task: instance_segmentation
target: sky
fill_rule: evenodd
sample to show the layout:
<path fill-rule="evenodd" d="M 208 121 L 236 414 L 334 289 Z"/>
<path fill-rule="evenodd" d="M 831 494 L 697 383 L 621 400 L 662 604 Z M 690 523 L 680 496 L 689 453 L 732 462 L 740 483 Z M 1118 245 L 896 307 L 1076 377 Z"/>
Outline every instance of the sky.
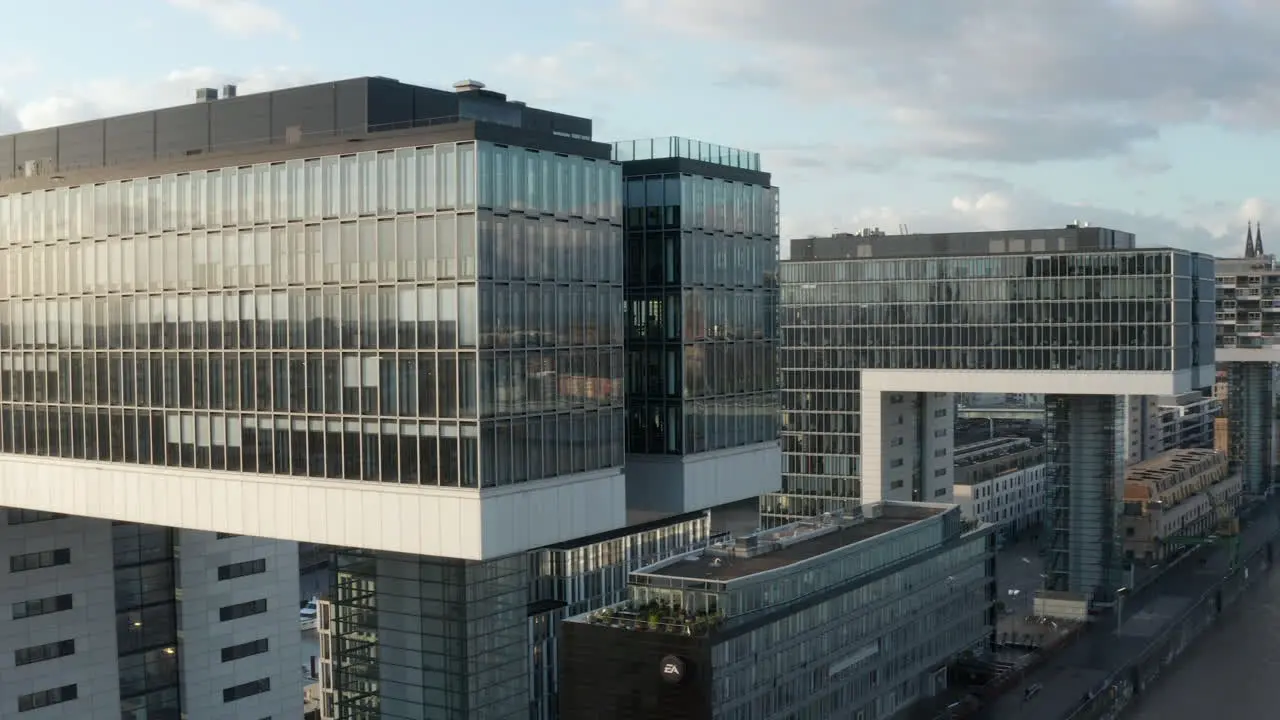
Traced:
<path fill-rule="evenodd" d="M 0 133 L 191 102 L 196 88 L 236 82 L 243 93 L 371 74 L 441 88 L 468 77 L 530 104 L 592 117 L 600 141 L 676 135 L 757 151 L 780 190 L 784 239 L 879 227 L 890 233 L 1052 227 L 1078 221 L 1137 233 L 1140 245 L 1181 247 L 1229 256 L 1242 253 L 1246 223 L 1255 220 L 1280 245 L 1280 1 L 1260 0 L 557 0 L 548 4 L 513 0 L 140 0 L 15 2 L 5 9 L 6 42 L 0 46 Z"/>

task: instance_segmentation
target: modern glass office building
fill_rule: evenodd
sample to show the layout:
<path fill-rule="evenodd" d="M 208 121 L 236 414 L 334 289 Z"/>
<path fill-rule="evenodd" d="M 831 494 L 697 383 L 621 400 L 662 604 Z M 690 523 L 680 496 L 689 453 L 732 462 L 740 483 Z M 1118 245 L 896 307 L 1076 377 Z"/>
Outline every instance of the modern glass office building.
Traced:
<path fill-rule="evenodd" d="M 565 720 L 657 720 L 661 718 L 885 718 L 946 688 L 947 665 L 966 650 L 981 654 L 989 647 L 994 628 L 994 545 L 991 525 L 966 531 L 957 506 L 885 502 L 736 539 L 633 572 L 626 601 L 567 620 L 563 626 L 561 716 Z"/>
<path fill-rule="evenodd" d="M 567 604 L 607 602 L 609 590 L 577 587 L 561 598 L 529 555 L 591 538 L 644 536 L 689 522 L 682 514 L 778 487 L 774 375 L 777 225 L 776 192 L 754 156 L 710 157 L 703 147 L 645 160 L 630 156 L 641 200 L 629 203 L 619 147 L 593 141 L 591 120 L 526 106 L 468 80 L 445 92 L 377 77 L 244 96 L 202 88 L 191 105 L 0 137 L 0 474 L 0 505 L 192 532 L 260 536 L 342 547 L 331 611 L 341 651 L 331 661 L 337 717 L 544 718 L 554 711 L 555 630 Z M 641 287 L 675 293 L 652 317 L 675 316 L 675 338 L 631 332 L 641 357 L 679 358 L 646 387 L 676 386 L 674 412 L 647 404 L 633 436 L 635 456 L 736 456 L 691 472 L 637 474 L 666 524 L 630 531 L 623 466 L 629 440 L 624 391 L 628 321 L 641 322 L 646 303 L 625 303 L 628 232 L 637 248 L 675 253 L 657 276 L 640 271 Z M 288 686 L 254 677 L 227 690 L 236 702 Z M 596 560 L 591 565 L 629 568 L 628 559 Z M 629 370 L 649 381 L 644 361 Z"/>
<path fill-rule="evenodd" d="M 626 188 L 624 197 L 627 383 L 627 470 L 628 508 L 635 519 L 672 514 L 756 496 L 779 487 L 777 358 L 778 189 L 771 186 L 771 176 L 761 170 L 759 154 L 681 138 L 666 137 L 614 143 L 614 158 L 622 161 Z"/>
<path fill-rule="evenodd" d="M 841 236 L 794 241 L 791 260 L 783 263 L 782 351 L 784 492 L 765 498 L 762 510 L 777 521 L 838 508 L 856 499 L 932 500 L 946 498 L 952 482 L 950 395 L 953 391 L 1044 393 L 1049 414 L 1049 511 L 1052 545 L 1048 584 L 1055 589 L 1106 592 L 1118 563 L 1115 526 L 1125 453 L 1124 395 L 1176 395 L 1212 382 L 1211 310 L 1213 258 L 1179 250 L 1133 248 L 1133 235 L 1100 228 L 1067 227 L 1062 229 L 905 236 Z M 1106 442 L 1088 427 L 1109 429 Z"/>

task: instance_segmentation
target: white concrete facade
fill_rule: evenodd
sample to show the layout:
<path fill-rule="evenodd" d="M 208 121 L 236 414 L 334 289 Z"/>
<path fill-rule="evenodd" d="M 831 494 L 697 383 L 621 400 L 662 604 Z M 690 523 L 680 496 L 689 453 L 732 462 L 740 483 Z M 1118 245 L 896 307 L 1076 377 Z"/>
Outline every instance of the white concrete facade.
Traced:
<path fill-rule="evenodd" d="M 182 631 L 181 652 L 182 700 L 188 720 L 238 720 L 242 718 L 297 717 L 301 711 L 302 697 L 298 619 L 299 572 L 297 543 L 244 536 L 219 537 L 214 532 L 178 531 L 177 536 L 180 558 L 177 584 L 181 592 L 179 620 Z M 266 612 L 227 621 L 220 620 L 220 608 L 259 599 L 268 601 Z M 224 689 L 267 678 L 271 690 L 230 702 L 224 702 Z M 219 569 L 257 560 L 265 560 L 265 572 L 219 580 Z M 223 657 L 223 650 L 265 640 L 267 650 L 227 661 Z"/>
<path fill-rule="evenodd" d="M 626 475 L 626 500 L 630 523 L 636 523 L 722 505 L 776 491 L 781 488 L 781 450 L 777 441 L 702 453 L 683 455 L 632 454 L 627 456 Z"/>
<path fill-rule="evenodd" d="M 45 720 L 70 717 L 79 720 L 119 720 L 121 715 L 111 522 L 105 520 L 71 517 L 12 525 L 8 522 L 11 509 L 0 509 L 0 547 L 7 567 L 0 569 L 0 718 L 18 717 Z M 13 558 L 19 555 L 64 549 L 70 552 L 69 564 L 11 573 Z M 76 700 L 18 713 L 21 696 L 75 684 Z M 16 651 L 68 640 L 74 642 L 74 653 L 15 667 Z M 59 597 L 70 595 L 71 609 L 54 611 Z"/>
<path fill-rule="evenodd" d="M 1107 371 L 1055 370 L 1051 371 L 1013 370 L 861 370 L 863 390 L 919 392 L 1032 393 L 1043 395 L 1174 395 L 1214 385 L 1215 365 L 1206 365 L 1175 372 Z"/>
<path fill-rule="evenodd" d="M 0 505 L 147 524 L 468 560 L 490 559 L 626 526 L 626 487 L 621 469 L 603 470 L 501 488 L 461 489 L 190 470 L 7 455 L 0 458 Z"/>
<path fill-rule="evenodd" d="M 963 516 L 967 519 L 989 523 L 1005 529 L 1007 533 L 1018 533 L 1043 521 L 1045 502 L 1045 482 L 1046 464 L 1039 464 L 971 485 L 957 484 L 954 489 L 955 501 L 961 508 Z"/>
<path fill-rule="evenodd" d="M 178 655 L 183 713 L 190 720 L 235 720 L 268 717 L 298 717 L 302 695 L 297 628 L 298 560 L 296 543 L 236 536 L 218 539 L 214 533 L 181 531 L 175 533 L 175 578 L 178 642 L 164 652 Z M 9 525 L 9 517 L 34 517 L 31 511 L 0 509 L 0 546 L 11 568 L 14 556 L 59 549 L 71 552 L 69 564 L 4 574 L 0 579 L 0 718 L 17 714 L 20 696 L 75 684 L 76 700 L 22 713 L 20 718 L 121 718 L 122 660 L 118 638 L 117 595 L 131 591 L 117 588 L 112 521 L 74 516 Z M 16 651 L 64 641 L 74 641 L 74 653 L 16 666 Z M 268 600 L 268 612 L 228 622 L 219 622 L 220 607 L 261 597 Z M 262 678 L 270 679 L 271 691 L 225 704 L 224 688 Z M 269 651 L 229 662 L 222 661 L 222 648 L 259 639 L 267 639 Z M 266 572 L 218 581 L 219 567 L 260 559 L 266 560 Z M 70 609 L 57 610 L 65 600 L 70 595 Z"/>
<path fill-rule="evenodd" d="M 861 390 L 861 454 L 862 502 L 899 501 L 952 502 L 954 397 L 951 393 L 881 392 L 866 389 Z M 920 487 L 921 498 L 913 498 L 913 489 Z"/>
<path fill-rule="evenodd" d="M 1124 397 L 1125 412 L 1127 419 L 1125 426 L 1126 465 L 1141 462 L 1161 452 L 1157 399 L 1152 396 L 1130 395 Z"/>

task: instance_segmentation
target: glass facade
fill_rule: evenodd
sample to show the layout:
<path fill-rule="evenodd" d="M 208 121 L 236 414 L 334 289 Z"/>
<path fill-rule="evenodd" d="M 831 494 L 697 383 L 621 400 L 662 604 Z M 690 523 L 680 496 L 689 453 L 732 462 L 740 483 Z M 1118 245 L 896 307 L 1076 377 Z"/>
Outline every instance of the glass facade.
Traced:
<path fill-rule="evenodd" d="M 621 465 L 623 450 L 621 165 L 521 148 L 463 142 L 338 155 L 116 181 L 0 197 L 0 452 L 193 468 L 460 487 L 490 487 Z"/>
<path fill-rule="evenodd" d="M 532 593 L 529 620 L 529 641 L 532 648 L 529 685 L 532 699 L 529 720 L 554 720 L 559 717 L 559 663 L 560 627 L 564 618 L 620 602 L 626 597 L 628 574 L 637 569 L 706 546 L 711 538 L 709 513 L 674 518 L 528 552 Z"/>
<path fill-rule="evenodd" d="M 881 450 L 863 447 L 860 369 L 975 370 L 1175 371 L 1206 365 L 1210 360 L 1212 257 L 1182 251 L 1153 249 L 1042 254 L 789 261 L 782 264 L 782 405 L 783 494 L 762 499 L 763 513 L 790 516 L 813 515 L 833 510 L 862 495 L 862 454 Z"/>
<path fill-rule="evenodd" d="M 527 622 L 529 583 L 526 558 L 520 554 L 481 563 L 383 553 L 362 553 L 354 550 L 336 554 L 336 582 L 330 627 L 333 635 L 334 698 L 337 717 L 352 720 L 510 718 L 530 716 Z"/>
<path fill-rule="evenodd" d="M 705 634 L 710 648 L 710 673 L 698 676 L 709 683 L 713 717 L 758 720 L 778 718 L 889 717 L 917 699 L 933 695 L 944 686 L 935 676 L 964 651 L 985 652 L 993 631 L 994 545 L 990 526 L 964 533 L 958 507 L 788 565 L 726 580 L 710 579 L 684 571 L 685 560 L 632 573 L 629 607 L 643 609 L 640 623 L 627 623 L 623 606 L 573 618 L 568 622 L 606 628 L 637 657 L 653 634 L 701 635 L 662 628 L 653 612 L 683 615 L 705 610 L 720 618 Z M 592 672 L 572 664 L 563 680 L 570 695 Z M 621 681 L 632 693 L 643 687 L 644 678 L 628 677 Z M 807 541 L 800 540 L 788 547 L 793 553 Z M 885 515 L 894 516 L 895 508 L 887 505 Z"/>
<path fill-rule="evenodd" d="M 778 224 L 776 188 L 680 173 L 626 177 L 626 322 L 628 417 L 627 448 L 629 452 L 684 455 L 777 440 L 777 322 Z"/>
<path fill-rule="evenodd" d="M 1148 250 L 1068 254 L 800 262 L 783 264 L 783 341 L 785 368 L 824 368 L 1144 371 L 1175 371 L 1208 364 L 1211 352 L 1207 346 L 1212 276 L 1212 258 L 1182 251 Z"/>
<path fill-rule="evenodd" d="M 174 530 L 163 527 L 122 523 L 112 523 L 115 584 L 116 632 L 118 641 L 121 714 L 123 720 L 179 720 L 182 713 L 179 669 Z"/>

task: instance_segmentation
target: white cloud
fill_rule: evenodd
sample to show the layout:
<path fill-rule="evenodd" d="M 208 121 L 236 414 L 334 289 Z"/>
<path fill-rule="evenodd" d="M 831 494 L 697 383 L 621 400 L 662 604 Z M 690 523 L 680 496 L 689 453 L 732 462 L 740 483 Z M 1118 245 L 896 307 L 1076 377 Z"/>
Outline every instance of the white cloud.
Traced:
<path fill-rule="evenodd" d="M 1180 222 L 1164 217 L 1087 204 L 1062 203 L 1034 194 L 998 185 L 997 189 L 975 190 L 954 196 L 945 207 L 882 206 L 861 208 L 842 214 L 802 217 L 795 214 L 783 215 L 783 237 L 791 238 L 830 234 L 833 230 L 850 232 L 877 227 L 895 234 L 903 224 L 911 232 L 956 232 L 1063 226 L 1076 221 L 1136 233 L 1138 245 L 1175 247 L 1227 256 L 1239 255 L 1243 250 L 1246 222 L 1261 221 L 1265 227 L 1275 227 L 1274 249 L 1280 250 L 1280 207 L 1262 198 L 1248 198 L 1235 205 L 1202 210 L 1203 221 Z M 972 177 L 972 183 L 979 184 L 982 178 Z"/>
<path fill-rule="evenodd" d="M 646 85 L 647 77 L 636 68 L 642 64 L 636 56 L 616 46 L 587 42 L 576 42 L 549 53 L 516 53 L 503 58 L 493 69 L 495 79 L 488 84 L 496 90 L 507 93 L 511 98 L 567 112 L 577 112 L 596 117 L 615 114 L 610 99 L 638 91 Z"/>
<path fill-rule="evenodd" d="M 279 11 L 255 0 L 167 0 L 173 7 L 199 14 L 215 27 L 231 35 L 239 37 L 248 37 L 258 35 L 283 34 L 295 39 L 299 36 L 297 31 Z"/>
<path fill-rule="evenodd" d="M 11 106 L 18 125 L 23 129 L 33 129 L 182 104 L 194 101 L 194 91 L 201 87 L 219 87 L 228 83 L 237 84 L 240 94 L 266 91 L 315 81 L 308 72 L 284 67 L 253 71 L 246 74 L 225 73 L 209 68 L 193 68 L 173 71 L 161 79 L 148 82 L 139 82 L 120 78 L 102 79 L 80 84 L 41 98 L 34 98 Z M 0 96 L 0 125 L 4 122 L 4 101 Z"/>
<path fill-rule="evenodd" d="M 632 20 L 663 26 L 671 32 L 732 44 L 741 60 L 723 82 L 791 90 L 797 101 L 846 103 L 865 110 L 881 110 L 899 129 L 894 146 L 897 152 L 959 160 L 990 160 L 1014 162 L 1123 155 L 1137 142 L 1157 137 L 1162 127 L 1202 121 L 1252 129 L 1280 127 L 1280 62 L 1275 61 L 1275 38 L 1280 36 L 1280 4 L 1269 0 L 1016 0 L 791 0 L 622 0 Z"/>

